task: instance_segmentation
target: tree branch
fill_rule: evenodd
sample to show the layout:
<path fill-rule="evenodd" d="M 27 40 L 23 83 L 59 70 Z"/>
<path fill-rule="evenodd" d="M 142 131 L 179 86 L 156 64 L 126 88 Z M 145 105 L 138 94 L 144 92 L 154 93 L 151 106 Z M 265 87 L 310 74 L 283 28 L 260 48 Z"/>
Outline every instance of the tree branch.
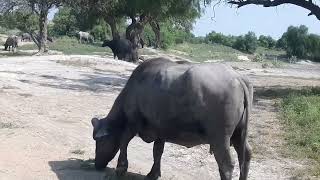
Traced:
<path fill-rule="evenodd" d="M 320 7 L 314 3 L 313 2 L 312 0 L 232 0 L 227 3 L 237 5 L 238 8 L 248 5 L 252 4 L 255 5 L 261 5 L 265 7 L 274 7 L 285 4 L 292 4 L 298 6 L 299 6 L 308 10 L 310 10 L 309 16 L 311 15 L 315 15 L 318 20 L 320 20 Z"/>

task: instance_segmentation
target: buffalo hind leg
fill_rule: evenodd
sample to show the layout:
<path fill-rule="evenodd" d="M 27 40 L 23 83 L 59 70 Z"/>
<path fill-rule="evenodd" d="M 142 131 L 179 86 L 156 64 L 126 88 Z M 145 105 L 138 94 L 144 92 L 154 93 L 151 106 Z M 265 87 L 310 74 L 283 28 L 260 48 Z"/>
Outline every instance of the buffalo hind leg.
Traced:
<path fill-rule="evenodd" d="M 244 137 L 239 136 L 235 136 L 237 137 L 232 138 L 232 143 L 236 151 L 238 156 L 240 172 L 240 176 L 239 180 L 247 180 L 250 163 L 252 150 L 247 140 L 242 140 L 240 139 Z M 243 157 L 243 152 L 245 149 L 244 155 Z"/>
<path fill-rule="evenodd" d="M 135 136 L 136 132 L 134 129 L 128 128 L 127 128 L 123 135 L 121 139 L 120 146 L 120 153 L 118 159 L 117 167 L 116 169 L 116 173 L 119 177 L 120 176 L 124 175 L 127 171 L 128 167 L 127 152 L 127 148 L 129 143 L 134 136 Z"/>
<path fill-rule="evenodd" d="M 161 158 L 163 153 L 165 141 L 159 139 L 154 142 L 153 151 L 153 156 L 154 162 L 151 170 L 148 174 L 146 178 L 148 180 L 154 180 L 159 179 L 157 178 L 161 176 Z"/>
<path fill-rule="evenodd" d="M 215 142 L 214 144 L 210 144 L 210 152 L 213 152 L 219 168 L 219 172 L 220 174 L 221 180 L 232 180 L 232 175 L 234 167 L 235 162 L 234 161 L 232 158 L 230 150 L 230 140 L 226 140 L 226 141 L 219 143 Z"/>

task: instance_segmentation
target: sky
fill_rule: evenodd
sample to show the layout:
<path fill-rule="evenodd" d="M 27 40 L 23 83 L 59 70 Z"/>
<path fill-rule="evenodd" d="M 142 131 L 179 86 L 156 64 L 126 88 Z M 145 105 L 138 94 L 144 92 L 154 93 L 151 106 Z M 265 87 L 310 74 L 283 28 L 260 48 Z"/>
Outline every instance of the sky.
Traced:
<path fill-rule="evenodd" d="M 219 32 L 228 35 L 239 35 L 247 33 L 248 31 L 252 31 L 258 35 L 269 35 L 276 39 L 280 38 L 290 25 L 298 26 L 301 25 L 305 25 L 309 28 L 309 32 L 312 33 L 320 34 L 320 21 L 314 16 L 307 16 L 310 11 L 304 9 L 293 5 L 284 5 L 274 8 L 267 8 L 259 6 L 254 5 L 250 5 L 242 7 L 238 9 L 234 7 L 230 9 L 230 6 L 224 5 L 219 5 L 213 10 L 212 6 L 206 8 L 206 10 L 202 17 L 198 19 L 194 27 L 193 33 L 197 36 L 204 36 L 212 31 Z"/>
<path fill-rule="evenodd" d="M 220 32 L 226 35 L 240 35 L 245 34 L 249 31 L 255 32 L 257 36 L 262 35 L 269 35 L 276 39 L 280 38 L 290 25 L 298 26 L 301 25 L 305 25 L 309 28 L 309 32 L 312 33 L 320 34 L 320 21 L 314 16 L 307 16 L 309 11 L 293 5 L 284 5 L 273 8 L 266 8 L 254 5 L 245 6 L 238 9 L 234 7 L 230 9 L 230 6 L 224 5 L 216 6 L 213 11 L 212 5 L 206 8 L 201 18 L 197 20 L 194 26 L 193 33 L 197 36 L 204 36 L 212 31 Z M 53 19 L 54 15 L 58 10 L 53 8 L 49 14 L 49 20 Z"/>

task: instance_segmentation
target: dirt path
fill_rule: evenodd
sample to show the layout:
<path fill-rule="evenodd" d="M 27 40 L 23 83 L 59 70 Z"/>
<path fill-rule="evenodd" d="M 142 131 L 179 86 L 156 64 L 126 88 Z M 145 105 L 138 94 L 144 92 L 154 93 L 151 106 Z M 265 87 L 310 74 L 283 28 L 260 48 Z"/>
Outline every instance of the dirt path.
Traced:
<path fill-rule="evenodd" d="M 78 179 L 115 179 L 113 169 L 108 169 L 104 172 L 96 172 L 92 166 L 92 161 L 86 161 L 94 157 L 94 142 L 91 137 L 92 131 L 90 120 L 93 116 L 107 114 L 114 100 L 126 81 L 135 66 L 129 63 L 88 56 L 58 56 L 7 58 L 0 58 L 0 180 L 18 180 L 22 179 L 29 180 L 57 179 L 61 180 Z M 279 150 L 284 142 L 281 137 L 281 127 L 277 115 L 277 110 L 274 105 L 275 100 L 256 97 L 255 104 L 252 117 L 250 121 L 250 142 L 255 150 L 250 171 L 249 179 L 256 180 L 290 179 L 296 170 L 305 168 L 308 162 L 301 162 L 280 156 Z M 196 179 L 219 179 L 218 170 L 213 156 L 209 155 L 208 146 L 200 146 L 188 149 L 183 147 L 167 143 L 162 161 L 162 179 L 166 180 L 175 179 L 187 180 Z M 130 144 L 128 149 L 129 167 L 129 173 L 125 179 L 143 179 L 143 175 L 147 174 L 152 165 L 152 144 L 143 143 L 139 138 L 135 138 Z M 284 77 L 271 69 L 273 77 L 253 70 L 239 69 L 243 73 L 248 74 L 257 87 L 288 86 L 320 86 L 320 79 L 302 73 L 302 77 Z M 116 164 L 116 158 L 110 163 L 109 167 L 113 168 Z M 234 177 L 238 176 L 239 168 L 235 168 Z M 320 73 L 316 67 L 315 72 Z M 292 67 L 290 71 L 296 71 Z"/>

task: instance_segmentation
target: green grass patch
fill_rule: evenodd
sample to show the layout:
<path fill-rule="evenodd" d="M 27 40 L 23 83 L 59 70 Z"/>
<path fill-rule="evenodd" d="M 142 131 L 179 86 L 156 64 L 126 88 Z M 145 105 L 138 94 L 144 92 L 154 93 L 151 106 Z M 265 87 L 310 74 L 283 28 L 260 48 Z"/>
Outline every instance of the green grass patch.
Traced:
<path fill-rule="evenodd" d="M 267 58 L 271 60 L 273 60 L 273 57 L 286 57 L 286 52 L 284 50 L 278 49 L 271 49 L 262 47 L 258 47 L 255 53 L 256 54 L 263 54 Z"/>
<path fill-rule="evenodd" d="M 49 44 L 51 50 L 54 50 L 63 52 L 63 53 L 68 55 L 72 54 L 83 55 L 104 55 L 111 54 L 111 50 L 110 48 L 102 47 L 101 46 L 102 43 L 88 44 L 80 44 L 78 40 L 66 37 L 61 37 L 63 38 L 56 39 L 54 42 L 54 43 Z"/>
<path fill-rule="evenodd" d="M 63 52 L 64 54 L 71 55 L 111 55 L 112 53 L 111 49 L 106 47 L 101 47 L 102 43 L 98 42 L 93 44 L 80 44 L 78 40 L 73 38 L 66 37 L 62 37 L 60 38 L 56 38 L 53 43 L 48 43 L 50 51 L 51 50 L 53 50 Z M 34 44 L 28 44 L 19 47 L 19 50 L 36 50 L 38 49 L 36 45 Z"/>
<path fill-rule="evenodd" d="M 284 122 L 286 126 L 286 134 L 285 138 L 288 143 L 288 147 L 289 151 L 293 156 L 301 158 L 305 158 L 314 159 L 317 163 L 312 172 L 315 176 L 320 176 L 320 111 L 320 92 L 315 92 L 310 91 L 306 93 L 290 93 L 287 97 L 283 98 L 281 105 L 282 109 L 282 115 Z"/>
<path fill-rule="evenodd" d="M 26 44 L 22 46 L 19 46 L 18 49 L 20 50 L 38 50 L 38 47 L 34 44 Z"/>
<path fill-rule="evenodd" d="M 15 52 L 9 51 L 11 52 L 7 51 L 4 51 L 0 53 L 0 58 L 11 57 L 27 56 L 30 56 L 34 54 L 35 53 L 23 52 L 19 51 Z"/>
<path fill-rule="evenodd" d="M 180 56 L 188 58 L 195 61 L 202 62 L 209 60 L 218 60 L 233 61 L 237 61 L 239 55 L 247 55 L 243 53 L 230 47 L 225 46 L 216 44 L 198 44 L 182 43 L 184 44 L 179 44 L 171 48 L 171 52 Z"/>

